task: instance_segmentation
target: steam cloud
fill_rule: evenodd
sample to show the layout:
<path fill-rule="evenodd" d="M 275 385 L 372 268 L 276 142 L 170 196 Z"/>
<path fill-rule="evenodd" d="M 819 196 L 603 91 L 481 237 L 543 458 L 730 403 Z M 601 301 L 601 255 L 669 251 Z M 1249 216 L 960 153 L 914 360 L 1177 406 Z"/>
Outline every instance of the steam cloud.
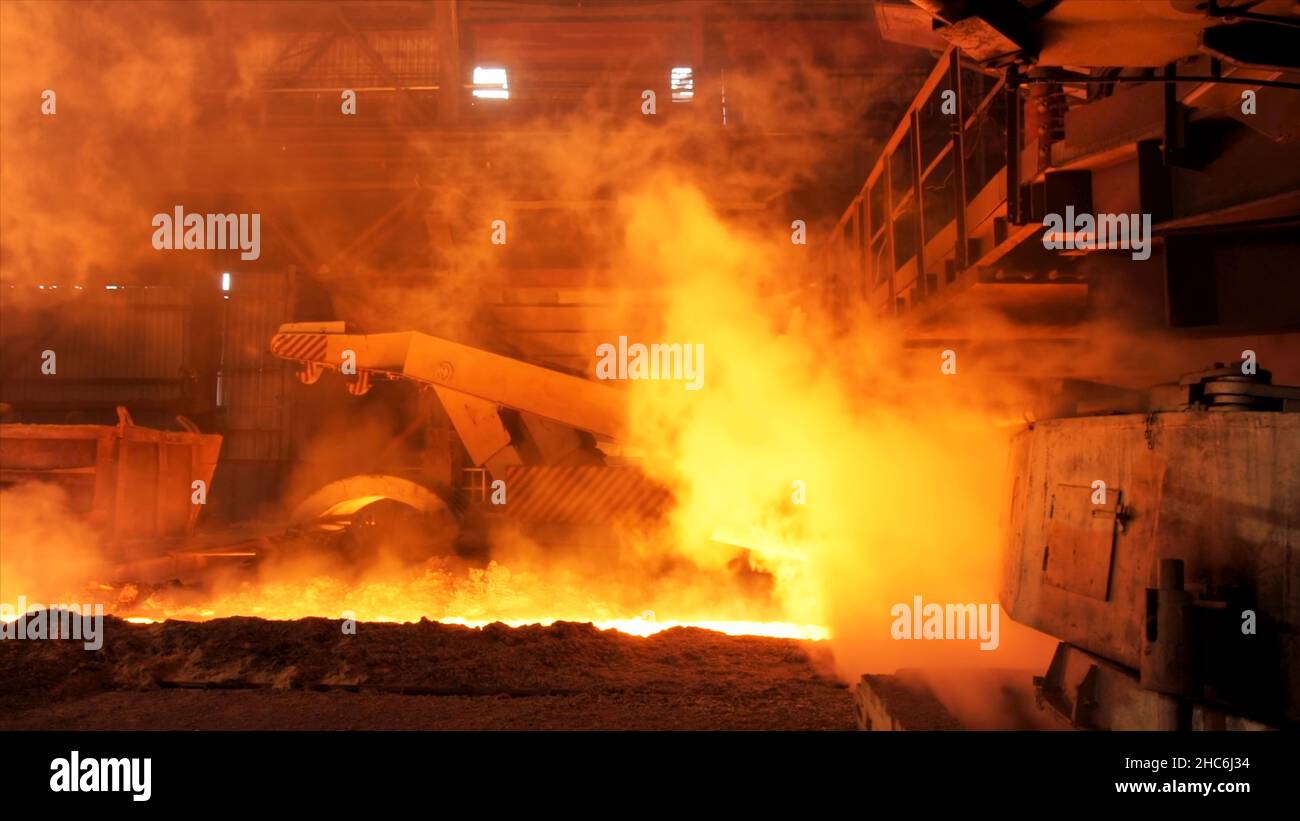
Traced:
<path fill-rule="evenodd" d="M 531 192 L 585 206 L 557 242 L 579 246 L 593 284 L 621 288 L 631 316 L 648 290 L 663 308 L 637 331 L 706 347 L 710 371 L 704 390 L 686 392 L 673 383 L 629 385 L 633 441 L 651 475 L 673 487 L 679 503 L 665 533 L 631 535 L 604 558 L 541 551 L 520 537 L 499 545 L 498 563 L 486 569 L 452 565 L 376 570 L 348 580 L 322 561 L 269 566 L 258 584 L 230 582 L 186 614 L 279 613 L 282 604 L 331 617 L 363 600 L 373 613 L 402 617 L 410 612 L 569 617 L 654 609 L 664 618 L 772 618 L 830 626 L 840 670 L 847 676 L 945 657 L 978 658 L 974 644 L 890 641 L 890 606 L 920 593 L 935 601 L 995 601 L 1005 442 L 977 388 L 940 377 L 937 356 L 903 348 L 895 332 L 862 315 L 838 334 L 811 299 L 809 247 L 789 243 L 790 218 L 809 219 L 815 242 L 819 215 L 782 212 L 781 194 L 819 179 L 844 156 L 823 153 L 817 141 L 719 139 L 717 126 L 682 116 L 663 126 L 643 119 L 631 94 L 626 113 L 612 113 L 594 97 L 575 113 L 494 136 L 489 149 L 408 137 L 417 168 L 409 195 L 426 221 L 420 232 L 399 235 L 394 248 L 338 257 L 357 234 L 355 194 L 294 193 L 299 181 L 266 146 L 251 152 L 242 119 L 211 123 L 200 100 L 218 93 L 232 111 L 251 102 L 257 74 L 256 7 L 226 4 L 114 4 L 110 7 L 4 3 L 0 68 L 0 126 L 5 132 L 0 260 L 6 282 L 32 282 L 59 270 L 77 282 L 124 269 L 192 276 L 196 258 L 157 254 L 149 247 L 149 216 L 174 204 L 174 192 L 203 191 L 194 167 L 259 182 L 240 209 L 268 214 L 267 246 L 284 241 L 273 226 L 297 225 L 311 260 L 306 272 L 330 294 L 336 315 L 370 330 L 422 330 L 481 345 L 491 341 L 477 321 L 484 291 L 510 282 L 508 260 L 486 240 L 491 219 L 521 220 L 509 203 Z M 793 39 L 761 69 L 728 73 L 727 93 L 752 132 L 775 132 L 794 120 L 806 131 L 853 136 L 873 99 L 900 96 L 889 80 L 862 80 L 847 106 L 844 86 L 812 57 L 816 44 Z M 432 254 L 438 269 L 417 292 L 373 287 L 391 269 Z M 1041 656 L 1043 645 L 1006 622 L 998 662 Z M 738 546 L 749 547 L 762 590 L 738 589 L 732 578 Z M 336 428 L 306 449 L 317 463 L 338 462 Z M 38 103 L 43 88 L 59 91 L 59 115 L 41 119 Z M 544 245 L 543 229 L 511 233 L 528 263 L 529 241 Z M 6 512 L 7 545 L 43 537 L 11 525 Z M 300 262 L 282 246 L 264 256 L 264 266 Z M 224 204 L 195 195 L 186 207 L 213 212 Z M 29 507 L 65 527 L 55 503 Z M 807 484 L 807 504 L 790 502 L 794 481 Z M 291 483 L 296 494 L 310 485 L 307 469 Z M 873 146 L 859 140 L 852 152 L 871 157 Z M 441 157 L 449 149 L 465 159 L 450 166 Z M 69 554 L 68 567 L 90 566 Z"/>

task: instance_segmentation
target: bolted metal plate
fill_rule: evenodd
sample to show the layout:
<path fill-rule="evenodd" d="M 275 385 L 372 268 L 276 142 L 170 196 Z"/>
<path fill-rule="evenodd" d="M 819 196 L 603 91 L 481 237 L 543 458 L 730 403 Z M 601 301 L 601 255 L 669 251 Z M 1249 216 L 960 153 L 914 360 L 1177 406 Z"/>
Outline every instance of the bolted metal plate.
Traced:
<path fill-rule="evenodd" d="M 1045 554 L 1044 571 L 1046 584 L 1078 594 L 1105 601 L 1109 598 L 1110 578 L 1121 492 L 1113 487 L 1105 489 L 1105 504 L 1094 504 L 1092 487 L 1059 484 L 1055 486 L 1049 511 L 1048 542 Z"/>

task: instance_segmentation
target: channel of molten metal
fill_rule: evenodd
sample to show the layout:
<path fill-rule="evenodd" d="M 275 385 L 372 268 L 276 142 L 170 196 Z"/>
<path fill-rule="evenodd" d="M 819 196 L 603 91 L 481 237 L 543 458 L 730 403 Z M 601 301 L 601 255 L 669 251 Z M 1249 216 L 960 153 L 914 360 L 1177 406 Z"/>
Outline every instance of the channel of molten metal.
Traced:
<path fill-rule="evenodd" d="M 734 620 L 663 621 L 638 618 L 592 621 L 599 630 L 614 630 L 630 635 L 645 637 L 673 628 L 697 628 L 734 636 L 753 636 L 813 641 L 822 641 L 830 638 L 829 630 L 825 626 L 778 622 L 738 621 Z M 480 629 L 492 623 L 502 623 L 512 628 L 533 625 L 547 626 L 567 619 L 496 619 L 474 620 L 453 617 L 436 620 L 441 623 Z M 124 621 L 134 624 L 149 624 L 160 623 L 169 619 L 138 616 L 124 617 Z M 380 623 L 400 623 L 398 619 L 379 617 L 365 621 Z"/>

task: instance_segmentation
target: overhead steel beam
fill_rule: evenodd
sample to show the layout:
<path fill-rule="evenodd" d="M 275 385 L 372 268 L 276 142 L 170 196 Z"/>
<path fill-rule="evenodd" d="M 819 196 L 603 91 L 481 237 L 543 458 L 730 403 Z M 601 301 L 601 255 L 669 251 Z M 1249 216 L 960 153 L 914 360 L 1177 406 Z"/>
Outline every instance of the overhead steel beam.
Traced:
<path fill-rule="evenodd" d="M 356 42 L 360 50 L 385 83 L 397 91 L 400 100 L 409 117 L 412 124 L 417 124 L 424 118 L 407 89 L 390 70 L 383 58 L 348 18 L 346 13 L 340 8 L 337 17 L 348 34 Z"/>
<path fill-rule="evenodd" d="M 459 5 L 457 0 L 445 0 L 434 5 L 435 40 L 438 51 L 439 88 L 438 103 L 438 113 L 440 122 L 445 125 L 453 125 L 458 121 L 464 82 L 460 51 L 459 26 Z"/>
<path fill-rule="evenodd" d="M 422 193 L 422 189 L 416 188 L 408 193 L 363 231 L 348 245 L 333 256 L 325 267 L 331 269 L 383 238 L 395 228 L 399 218 Z"/>

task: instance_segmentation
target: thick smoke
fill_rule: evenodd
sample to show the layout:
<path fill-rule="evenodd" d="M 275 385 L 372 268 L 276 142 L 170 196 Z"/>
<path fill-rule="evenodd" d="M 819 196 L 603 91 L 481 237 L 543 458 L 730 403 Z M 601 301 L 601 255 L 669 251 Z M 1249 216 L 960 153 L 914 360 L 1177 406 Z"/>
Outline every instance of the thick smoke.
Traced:
<path fill-rule="evenodd" d="M 0 153 L 0 236 L 0 266 L 6 284 L 55 282 L 70 286 L 96 277 L 119 281 L 142 267 L 157 266 L 162 261 L 150 244 L 152 214 L 172 207 L 174 191 L 184 187 L 179 175 L 202 132 L 198 130 L 203 88 L 199 75 L 216 48 L 208 7 L 200 4 L 16 2 L 0 5 L 0 129 L 4 135 L 4 151 Z M 53 92 L 54 114 L 43 114 L 46 91 Z"/>
<path fill-rule="evenodd" d="M 843 671 L 885 670 L 944 657 L 1000 665 L 1037 659 L 1042 646 L 1003 618 L 999 651 L 981 654 L 973 642 L 909 642 L 890 638 L 891 608 L 918 595 L 933 603 L 996 603 L 1000 528 L 1005 505 L 1006 431 L 995 427 L 993 410 L 978 399 L 982 395 L 1003 398 L 992 380 L 982 385 L 973 376 L 940 374 L 941 359 L 905 351 L 893 327 L 858 316 L 850 332 L 837 336 L 829 322 L 809 321 L 797 332 L 781 333 L 791 310 L 781 284 L 793 269 L 787 233 L 751 234 L 723 223 L 695 189 L 666 180 L 627 201 L 629 267 L 660 283 L 669 296 L 664 331 L 666 340 L 703 343 L 708 354 L 704 389 L 693 393 L 677 383 L 634 383 L 631 420 L 652 472 L 675 486 L 679 501 L 674 522 L 679 544 L 722 560 L 727 550 L 710 536 L 755 548 L 758 564 L 772 573 L 788 619 L 829 625 Z"/>
<path fill-rule="evenodd" d="M 85 586 L 89 580 L 104 577 L 104 555 L 94 530 L 75 515 L 66 492 L 56 486 L 32 483 L 20 483 L 0 491 L 0 602 L 14 607 L 22 596 L 29 604 L 84 603 Z"/>
<path fill-rule="evenodd" d="M 937 356 L 904 348 L 894 328 L 854 316 L 849 333 L 833 333 L 815 298 L 813 250 L 844 194 L 790 199 L 790 193 L 837 174 L 844 177 L 846 152 L 826 152 L 826 134 L 860 158 L 875 156 L 862 124 L 875 105 L 909 96 L 910 65 L 846 86 L 815 43 L 792 38 L 765 66 L 727 73 L 725 90 L 735 121 L 727 129 L 677 110 L 660 122 L 641 115 L 639 91 L 611 110 L 606 87 L 567 115 L 518 124 L 483 144 L 407 135 L 415 165 L 410 197 L 424 224 L 375 248 L 340 256 L 376 214 L 359 221 L 355 194 L 311 192 L 311 181 L 280 169 L 283 146 L 260 144 L 238 125 L 212 120 L 210 112 L 249 103 L 262 50 L 233 16 L 260 14 L 238 5 L 5 4 L 3 10 L 3 202 L 0 256 L 7 280 L 35 281 L 55 269 L 71 278 L 162 263 L 147 243 L 149 216 L 185 197 L 203 209 L 202 186 L 179 170 L 234 168 L 258 182 L 243 200 L 306 248 L 305 273 L 329 293 L 336 315 L 372 330 L 424 330 L 486 345 L 475 329 L 483 292 L 508 283 L 513 268 L 544 267 L 547 225 L 511 203 L 539 198 L 575 204 L 564 235 L 547 246 L 572 244 L 593 284 L 620 290 L 633 313 L 649 291 L 662 309 L 628 330 L 706 349 L 704 389 L 687 393 L 677 381 L 627 385 L 632 448 L 644 458 L 648 473 L 672 487 L 679 503 L 663 532 L 634 534 L 603 557 L 582 551 L 547 552 L 520 537 L 501 544 L 496 565 L 467 567 L 450 560 L 413 570 L 381 563 L 357 576 L 318 560 L 273 564 L 252 584 L 230 579 L 207 602 L 154 602 L 165 611 L 199 617 L 243 612 L 283 617 L 356 611 L 361 617 L 624 618 L 652 609 L 660 619 L 785 621 L 828 626 L 845 675 L 946 658 L 995 657 L 1003 667 L 1029 646 L 1004 617 L 999 652 L 980 655 L 972 642 L 897 642 L 890 638 L 891 607 L 919 595 L 933 602 L 995 602 L 1006 434 L 981 396 L 1007 397 L 1000 387 L 940 376 Z M 437 269 L 411 288 L 385 287 L 388 272 L 434 253 Z M 332 429 L 304 450 L 317 462 L 339 461 Z M 488 241 L 493 218 L 514 225 L 509 256 Z M 58 92 L 59 115 L 41 118 L 40 94 L 47 87 Z M 791 220 L 809 221 L 811 246 L 791 243 Z M 281 264 L 295 259 L 284 236 L 266 232 Z M 736 582 L 737 554 L 749 549 L 747 571 L 755 587 Z M 791 501 L 795 482 L 807 489 L 804 504 Z"/>

